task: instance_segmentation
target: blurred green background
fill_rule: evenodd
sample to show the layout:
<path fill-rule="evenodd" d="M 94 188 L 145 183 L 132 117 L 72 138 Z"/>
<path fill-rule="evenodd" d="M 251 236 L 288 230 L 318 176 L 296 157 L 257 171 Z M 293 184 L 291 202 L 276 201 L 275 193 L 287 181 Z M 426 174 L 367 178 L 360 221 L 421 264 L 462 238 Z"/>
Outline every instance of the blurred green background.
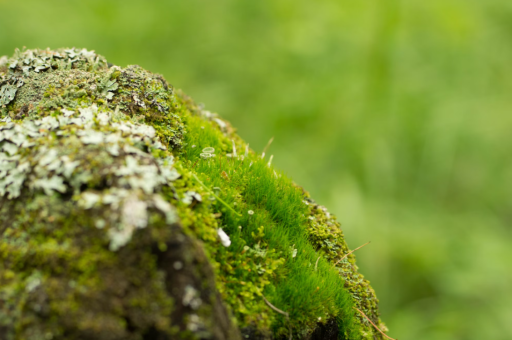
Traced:
<path fill-rule="evenodd" d="M 251 147 L 260 152 L 271 136 L 276 136 L 269 152 L 274 154 L 274 163 L 312 193 L 313 197 L 338 216 L 352 249 L 369 240 L 373 243 L 357 252 L 360 269 L 372 283 L 380 299 L 382 318 L 389 325 L 390 335 L 399 339 L 512 339 L 512 267 L 512 203 L 510 192 L 512 185 L 512 2 L 508 0 L 367 0 L 269 1 L 203 0 L 171 1 L 50 0 L 10 1 L 0 0 L 0 54 L 11 55 L 15 47 L 85 47 L 105 56 L 116 65 L 138 64 L 165 77 L 174 85 L 231 121 Z"/>

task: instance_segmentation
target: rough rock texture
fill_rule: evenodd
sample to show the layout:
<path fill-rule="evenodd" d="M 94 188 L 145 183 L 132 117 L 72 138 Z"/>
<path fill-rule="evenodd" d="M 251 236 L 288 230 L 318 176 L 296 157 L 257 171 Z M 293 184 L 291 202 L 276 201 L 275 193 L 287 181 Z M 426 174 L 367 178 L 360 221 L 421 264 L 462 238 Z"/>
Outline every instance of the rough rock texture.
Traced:
<path fill-rule="evenodd" d="M 358 308 L 382 329 L 387 330 L 379 318 L 375 294 L 368 282 L 358 273 L 354 255 L 350 255 L 338 222 L 325 208 L 316 204 L 303 189 L 271 167 L 271 160 L 255 153 L 237 136 L 229 123 L 196 105 L 162 78 L 137 66 L 122 68 L 109 64 L 103 57 L 85 49 L 16 51 L 12 58 L 0 57 L 0 336 L 0 340 L 37 339 L 218 339 L 379 339 L 383 338 L 354 307 Z"/>

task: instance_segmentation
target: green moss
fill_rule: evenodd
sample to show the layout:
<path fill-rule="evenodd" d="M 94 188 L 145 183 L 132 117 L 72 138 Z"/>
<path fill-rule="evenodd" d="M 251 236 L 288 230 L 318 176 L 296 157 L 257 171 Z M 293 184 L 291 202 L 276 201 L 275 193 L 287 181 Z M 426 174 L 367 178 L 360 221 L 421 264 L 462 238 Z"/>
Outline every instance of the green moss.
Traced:
<path fill-rule="evenodd" d="M 314 203 L 304 191 L 249 148 L 234 132 L 230 125 L 215 115 L 198 107 L 184 94 L 175 90 L 160 76 L 152 74 L 137 66 L 109 67 L 104 58 L 88 51 L 70 50 L 18 52 L 1 67 L 0 99 L 4 103 L 0 115 L 0 212 L 3 218 L 0 246 L 0 332 L 4 328 L 11 339 L 83 339 L 144 339 L 155 333 L 182 338 L 229 338 L 220 333 L 215 317 L 223 301 L 230 308 L 234 322 L 244 335 L 257 334 L 264 338 L 288 336 L 291 331 L 296 338 L 307 338 L 320 326 L 334 320 L 343 339 L 379 339 L 383 338 L 352 307 L 357 307 L 383 328 L 378 316 L 377 299 L 368 282 L 358 273 L 354 255 L 339 261 L 349 251 L 338 223 L 325 209 Z M 183 265 L 194 280 L 173 293 L 170 270 L 179 272 Z M 189 246 L 170 269 L 160 259 L 172 256 L 172 243 L 186 238 Z M 214 271 L 209 274 L 204 262 L 210 264 Z M 11 99 L 14 84 L 21 84 Z M 275 312 L 267 301 L 284 313 Z"/>
<path fill-rule="evenodd" d="M 347 338 L 355 338 L 360 334 L 367 338 L 379 335 L 359 316 L 354 321 L 352 305 L 343 292 L 347 290 L 353 294 L 356 307 L 364 311 L 376 324 L 385 329 L 378 317 L 377 300 L 368 282 L 358 273 L 354 255 L 334 266 L 337 261 L 349 251 L 338 223 L 324 208 L 313 203 L 308 194 L 268 166 L 267 162 L 250 151 L 245 155 L 246 146 L 236 135 L 223 135 L 220 124 L 213 120 L 209 122 L 192 114 L 185 122 L 189 130 L 186 147 L 182 150 L 182 156 L 195 171 L 204 177 L 204 183 L 217 187 L 222 198 L 243 215 L 242 219 L 220 204 L 216 210 L 223 214 L 219 222 L 224 229 L 231 232 L 234 251 L 226 251 L 226 258 L 217 258 L 218 263 L 230 263 L 218 275 L 221 281 L 227 282 L 227 300 L 241 311 L 237 318 L 251 324 L 255 319 L 268 320 L 257 316 L 257 310 L 266 311 L 267 317 L 274 325 L 274 332 L 285 334 L 288 330 L 282 315 L 268 315 L 268 309 L 261 297 L 267 288 L 271 301 L 280 301 L 283 310 L 292 310 L 291 317 L 298 331 L 306 332 L 315 328 L 319 319 L 324 322 L 335 317 L 343 321 Z M 246 243 L 263 247 L 264 251 L 272 251 L 265 256 L 270 268 L 276 260 L 288 260 L 279 264 L 279 270 L 271 269 L 272 278 L 259 280 L 258 270 L 248 268 L 253 272 L 235 272 L 232 267 L 246 267 L 244 248 Z M 204 160 L 199 156 L 204 147 L 214 147 L 217 154 L 232 153 L 232 138 L 241 157 L 235 158 L 216 157 Z M 259 260 L 250 259 L 251 263 L 260 268 L 265 268 Z M 239 284 L 241 280 L 259 284 L 246 286 Z M 365 326 L 363 331 L 355 330 L 360 322 Z M 265 322 L 260 321 L 257 327 L 266 327 Z M 310 269 L 312 273 L 304 274 L 304 268 Z M 298 256 L 290 258 L 295 249 Z M 335 301 L 331 307 L 325 301 Z M 248 210 L 254 211 L 254 215 L 247 215 Z M 341 285 L 340 275 L 346 279 Z M 318 259 L 317 270 L 313 271 Z"/>

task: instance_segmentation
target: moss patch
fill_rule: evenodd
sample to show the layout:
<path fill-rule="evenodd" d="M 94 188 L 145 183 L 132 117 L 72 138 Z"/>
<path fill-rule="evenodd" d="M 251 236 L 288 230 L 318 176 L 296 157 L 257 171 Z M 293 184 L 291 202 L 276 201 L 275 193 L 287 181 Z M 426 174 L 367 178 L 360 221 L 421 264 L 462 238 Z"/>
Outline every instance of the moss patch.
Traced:
<path fill-rule="evenodd" d="M 352 307 L 357 307 L 385 330 L 379 319 L 375 294 L 367 281 L 358 273 L 354 255 L 339 261 L 349 251 L 338 223 L 326 209 L 315 204 L 306 192 L 272 167 L 269 161 L 254 153 L 234 132 L 229 123 L 195 105 L 187 96 L 175 90 L 161 77 L 134 65 L 125 68 L 109 65 L 103 57 L 86 50 L 62 49 L 17 51 L 13 58 L 0 58 L 0 212 L 3 218 L 0 246 L 0 330 L 4 329 L 8 339 L 148 339 L 152 337 L 177 338 L 237 339 L 245 335 L 254 338 L 307 338 L 326 325 L 335 325 L 341 339 L 379 339 L 383 338 Z"/>

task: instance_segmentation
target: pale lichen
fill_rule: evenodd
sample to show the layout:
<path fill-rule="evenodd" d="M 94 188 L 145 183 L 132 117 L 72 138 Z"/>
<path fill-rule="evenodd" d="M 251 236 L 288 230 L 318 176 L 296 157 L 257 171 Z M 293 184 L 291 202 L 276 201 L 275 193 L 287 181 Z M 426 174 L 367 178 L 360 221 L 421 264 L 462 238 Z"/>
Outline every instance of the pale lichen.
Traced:
<path fill-rule="evenodd" d="M 96 106 L 79 109 L 79 114 L 72 113 L 58 119 L 51 116 L 32 121 L 27 120 L 18 125 L 10 124 L 0 126 L 0 148 L 5 152 L 0 154 L 0 196 L 8 193 L 8 199 L 19 198 L 23 186 L 34 192 L 41 190 L 48 196 L 54 192 L 65 193 L 70 186 L 77 195 L 79 204 L 85 209 L 91 209 L 96 203 L 110 205 L 113 212 L 119 209 L 119 222 L 109 221 L 109 225 L 116 225 L 108 230 L 112 250 L 117 250 L 129 241 L 135 229 L 146 227 L 148 218 L 147 208 L 154 206 L 166 215 L 166 220 L 170 223 L 176 222 L 176 214 L 163 199 L 151 197 L 159 187 L 179 178 L 178 172 L 172 167 L 173 161 L 172 156 L 156 161 L 149 152 L 155 149 L 165 149 L 155 136 L 155 130 L 150 126 L 128 122 L 112 122 L 111 118 L 112 112 L 99 112 Z M 85 191 L 79 192 L 82 186 L 88 184 L 94 175 L 91 171 L 84 171 L 87 167 L 86 160 L 80 157 L 78 150 L 83 150 L 89 147 L 101 147 L 111 154 L 108 167 L 94 169 L 95 172 L 101 172 L 101 176 L 110 179 L 111 183 L 108 189 L 100 193 Z"/>

